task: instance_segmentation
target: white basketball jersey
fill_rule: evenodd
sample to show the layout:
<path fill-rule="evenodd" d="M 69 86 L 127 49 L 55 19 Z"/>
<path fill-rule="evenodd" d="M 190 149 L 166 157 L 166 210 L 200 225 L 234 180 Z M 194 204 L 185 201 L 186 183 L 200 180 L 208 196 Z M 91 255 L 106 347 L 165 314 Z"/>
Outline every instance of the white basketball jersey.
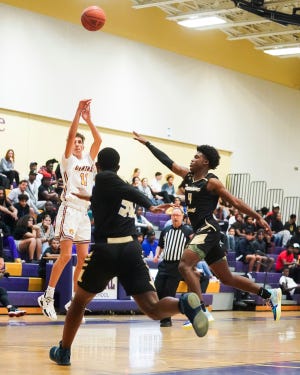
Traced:
<path fill-rule="evenodd" d="M 61 200 L 73 203 L 82 207 L 89 207 L 90 202 L 80 199 L 73 195 L 72 193 L 84 193 L 91 196 L 94 183 L 94 179 L 96 172 L 95 163 L 91 158 L 89 154 L 85 154 L 80 160 L 73 155 L 71 155 L 67 160 L 63 154 L 61 165 L 61 173 L 63 180 L 64 184 L 64 188 L 61 196 Z"/>

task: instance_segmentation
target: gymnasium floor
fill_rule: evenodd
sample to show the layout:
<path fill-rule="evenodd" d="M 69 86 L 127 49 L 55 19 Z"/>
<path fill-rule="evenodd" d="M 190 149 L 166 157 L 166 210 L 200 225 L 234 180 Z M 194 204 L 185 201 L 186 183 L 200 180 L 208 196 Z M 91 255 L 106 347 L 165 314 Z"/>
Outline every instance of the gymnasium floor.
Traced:
<path fill-rule="evenodd" d="M 62 333 L 64 316 L 59 316 L 58 322 L 52 322 L 40 315 L 30 315 L 19 318 L 10 318 L 4 315 L 0 315 L 0 373 L 5 375 L 18 374 L 28 374 L 33 375 L 44 374 L 109 375 L 135 374 L 140 375 L 153 374 L 174 375 L 188 375 L 205 374 L 209 375 L 230 374 L 273 374 L 296 375 L 300 374 L 300 312 L 284 311 L 280 322 L 273 322 L 271 312 L 227 312 L 213 312 L 215 321 L 211 323 L 208 335 L 203 338 L 198 338 L 191 329 L 183 329 L 182 325 L 185 320 L 184 315 L 177 315 L 173 320 L 173 328 L 160 328 L 158 322 L 151 321 L 143 315 L 87 316 L 87 322 L 81 326 L 72 349 L 71 366 L 63 367 L 51 362 L 48 357 L 49 348 L 58 343 Z"/>

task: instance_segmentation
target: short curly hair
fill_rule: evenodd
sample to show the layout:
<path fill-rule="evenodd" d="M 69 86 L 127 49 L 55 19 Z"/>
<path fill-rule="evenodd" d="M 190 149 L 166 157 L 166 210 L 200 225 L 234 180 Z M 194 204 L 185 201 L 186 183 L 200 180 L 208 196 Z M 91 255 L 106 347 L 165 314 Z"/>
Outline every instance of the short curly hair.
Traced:
<path fill-rule="evenodd" d="M 207 145 L 199 145 L 201 146 L 197 146 L 197 151 L 203 154 L 207 159 L 209 163 L 209 168 L 212 169 L 216 169 L 216 168 L 219 164 L 220 160 L 220 156 L 218 152 L 214 147 Z"/>

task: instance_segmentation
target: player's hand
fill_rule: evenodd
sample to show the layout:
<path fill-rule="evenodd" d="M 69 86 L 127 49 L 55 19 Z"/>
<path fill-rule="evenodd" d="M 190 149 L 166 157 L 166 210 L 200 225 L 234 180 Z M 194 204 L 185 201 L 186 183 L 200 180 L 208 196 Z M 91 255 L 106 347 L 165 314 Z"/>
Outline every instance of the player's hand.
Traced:
<path fill-rule="evenodd" d="M 156 206 L 151 206 L 149 209 L 150 212 L 155 213 L 164 213 L 166 209 L 167 209 L 173 206 L 173 204 L 166 203 L 168 204 L 163 204 Z"/>
<path fill-rule="evenodd" d="M 80 101 L 78 105 L 78 110 L 80 113 L 84 110 L 86 106 L 90 105 L 92 99 L 84 99 Z"/>
<path fill-rule="evenodd" d="M 137 132 L 133 131 L 133 135 L 134 135 L 133 139 L 134 139 L 145 145 L 148 141 L 147 139 L 143 137 L 139 134 Z"/>
<path fill-rule="evenodd" d="M 82 117 L 85 121 L 87 123 L 91 122 L 90 105 L 90 100 L 86 106 L 85 106 L 81 112 L 81 115 Z"/>
<path fill-rule="evenodd" d="M 80 199 L 88 201 L 90 201 L 91 196 L 85 193 L 83 193 L 79 191 L 78 193 L 72 192 L 70 193 L 73 195 L 79 198 Z"/>

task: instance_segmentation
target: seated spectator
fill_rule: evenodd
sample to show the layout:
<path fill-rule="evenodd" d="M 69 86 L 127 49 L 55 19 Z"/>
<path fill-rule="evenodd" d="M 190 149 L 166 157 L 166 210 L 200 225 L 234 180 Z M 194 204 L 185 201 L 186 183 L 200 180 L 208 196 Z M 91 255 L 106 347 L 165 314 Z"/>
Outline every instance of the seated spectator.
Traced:
<path fill-rule="evenodd" d="M 199 262 L 198 262 L 195 268 L 195 272 L 196 272 L 200 279 L 201 292 L 204 293 L 206 293 L 207 288 L 209 284 L 210 279 L 214 278 L 214 276 L 211 271 L 207 263 L 203 260 Z"/>
<path fill-rule="evenodd" d="M 146 218 L 143 214 L 143 207 L 138 207 L 136 208 L 135 221 L 135 226 L 137 230 L 138 233 L 142 233 L 144 236 L 148 234 L 148 232 L 152 232 L 153 230 L 153 226 L 150 221 L 146 219 Z"/>
<path fill-rule="evenodd" d="M 140 168 L 136 167 L 137 168 L 134 168 L 132 176 L 132 178 L 136 177 L 140 178 L 140 174 L 141 172 Z"/>
<path fill-rule="evenodd" d="M 244 221 L 244 223 L 242 227 L 242 231 L 244 234 L 247 230 L 253 232 L 255 234 L 257 232 L 257 228 L 255 223 L 253 217 L 249 216 L 245 216 Z"/>
<path fill-rule="evenodd" d="M 41 185 L 41 181 L 38 182 L 36 178 L 37 178 L 37 173 L 32 171 L 29 172 L 28 184 L 26 190 L 33 205 L 39 210 L 43 210 L 46 202 L 46 200 L 41 200 L 43 201 L 38 200 L 38 196 L 39 186 Z"/>
<path fill-rule="evenodd" d="M 138 189 L 138 187 L 139 187 L 141 183 L 140 178 L 136 176 L 137 177 L 133 177 L 132 180 L 132 186 Z"/>
<path fill-rule="evenodd" d="M 37 224 L 40 230 L 40 237 L 42 245 L 42 254 L 44 254 L 44 252 L 50 245 L 49 243 L 52 238 L 54 238 L 54 229 L 52 224 L 51 223 L 51 219 L 50 215 L 44 215 L 42 222 Z"/>
<path fill-rule="evenodd" d="M 272 247 L 269 236 L 269 240 L 265 238 L 265 234 L 263 229 L 259 229 L 257 233 L 256 239 L 253 240 L 252 246 L 254 253 L 258 256 L 256 260 L 257 264 L 256 272 L 260 272 L 260 267 L 262 264 L 265 268 L 267 272 L 271 270 L 273 266 L 274 262 L 273 258 L 267 256 L 267 249 Z"/>
<path fill-rule="evenodd" d="M 28 184 L 27 180 L 21 180 L 18 187 L 11 190 L 7 197 L 9 201 L 13 204 L 19 203 L 19 198 L 18 198 L 20 194 L 24 194 L 28 196 L 28 200 L 27 203 L 33 210 L 36 215 L 37 213 L 38 215 L 39 211 L 38 209 L 30 199 L 29 195 L 27 191 Z"/>
<path fill-rule="evenodd" d="M 18 214 L 17 210 L 6 197 L 6 192 L 4 187 L 0 185 L 0 219 L 9 229 L 11 234 L 14 230 L 15 226 L 18 219 Z"/>
<path fill-rule="evenodd" d="M 143 255 L 146 258 L 151 257 L 149 258 L 153 258 L 155 256 L 157 245 L 158 247 L 158 241 L 155 236 L 155 231 L 149 231 L 146 237 L 143 241 L 142 243 Z"/>
<path fill-rule="evenodd" d="M 46 215 L 49 215 L 51 218 L 51 224 L 53 225 L 55 224 L 55 220 L 56 218 L 57 212 L 56 208 L 51 201 L 47 201 L 46 200 L 45 207 L 44 211 L 37 216 L 37 223 L 41 223 L 43 219 Z"/>
<path fill-rule="evenodd" d="M 54 262 L 58 257 L 60 253 L 60 241 L 54 238 L 49 239 L 49 245 L 44 251 L 39 263 L 39 268 L 38 272 L 39 276 L 40 277 L 44 279 L 46 278 L 46 264 L 52 262 Z"/>
<path fill-rule="evenodd" d="M 272 210 L 268 212 L 266 212 L 267 208 L 265 207 L 261 209 L 264 219 L 270 224 L 272 220 L 276 218 L 277 213 L 281 212 L 280 211 L 280 205 L 277 203 L 273 203 Z"/>
<path fill-rule="evenodd" d="M 293 298 L 292 297 L 297 289 L 300 290 L 300 285 L 295 282 L 293 278 L 289 277 L 289 275 L 290 271 L 288 267 L 284 267 L 283 272 L 282 270 L 282 275 L 279 280 L 279 284 L 282 290 L 282 293 L 287 296 L 287 300 L 293 300 Z"/>
<path fill-rule="evenodd" d="M 174 202 L 175 194 L 174 179 L 174 175 L 171 173 L 170 173 L 166 175 L 166 180 L 167 182 L 162 185 L 161 190 L 162 191 L 166 191 L 168 195 L 171 202 Z"/>
<path fill-rule="evenodd" d="M 27 262 L 31 263 L 35 260 L 39 260 L 41 256 L 42 243 L 40 237 L 39 228 L 35 224 L 34 217 L 29 215 L 25 215 L 25 216 L 18 220 L 15 230 L 14 235 L 15 241 L 17 248 L 20 253 L 26 253 Z"/>
<path fill-rule="evenodd" d="M 10 189 L 11 187 L 10 182 L 6 175 L 5 175 L 1 173 L 0 174 L 0 186 L 2 186 L 6 189 Z"/>
<path fill-rule="evenodd" d="M 14 168 L 15 160 L 15 155 L 13 150 L 9 149 L 6 153 L 5 157 L 1 159 L 0 164 L 0 172 L 5 175 L 6 175 L 9 180 L 11 190 L 12 188 L 13 190 L 13 182 L 15 181 L 18 186 L 19 184 L 19 172 Z"/>
<path fill-rule="evenodd" d="M 295 236 L 297 226 L 296 223 L 296 218 L 297 218 L 295 214 L 291 214 L 288 221 L 284 224 L 284 229 L 289 231 L 291 238 L 294 234 Z"/>
<path fill-rule="evenodd" d="M 49 178 L 50 180 L 49 186 L 50 185 L 52 186 L 57 185 L 57 179 L 56 175 L 54 171 L 54 164 L 59 162 L 55 159 L 51 159 L 46 161 L 46 165 L 41 167 L 38 172 L 40 174 L 44 177 L 42 178 Z"/>
<path fill-rule="evenodd" d="M 238 241 L 244 237 L 245 237 L 245 233 L 243 233 L 243 229 L 244 223 L 243 215 L 241 213 L 237 213 L 235 217 L 236 221 L 231 225 L 232 229 L 233 227 L 235 231 L 235 239 L 236 245 Z"/>
<path fill-rule="evenodd" d="M 228 216 L 226 212 L 223 208 L 222 206 L 218 206 L 214 211 L 214 217 L 215 219 L 218 223 L 222 232 L 226 233 L 226 232 L 228 228 L 228 223 L 227 216 Z"/>
<path fill-rule="evenodd" d="M 141 181 L 141 185 L 138 186 L 138 189 L 151 200 L 152 204 L 156 206 L 157 205 L 159 205 L 163 203 L 162 198 L 161 196 L 157 195 L 154 196 L 148 184 L 148 180 L 147 178 L 143 178 Z"/>
<path fill-rule="evenodd" d="M 287 242 L 289 241 L 291 236 L 289 230 L 284 229 L 283 222 L 282 224 L 281 217 L 281 212 L 280 214 L 279 212 L 272 216 L 272 217 L 270 221 L 270 226 L 272 230 L 273 236 L 273 240 L 275 244 L 275 246 L 286 246 Z"/>
<path fill-rule="evenodd" d="M 18 199 L 18 203 L 15 203 L 14 206 L 15 207 L 17 211 L 18 219 L 26 215 L 29 215 L 34 216 L 34 211 L 28 204 L 29 197 L 25 194 L 19 194 Z"/>
<path fill-rule="evenodd" d="M 176 193 L 176 197 L 177 195 L 180 199 L 183 205 L 184 204 L 185 206 L 185 183 L 183 179 L 182 181 L 178 186 Z"/>
<path fill-rule="evenodd" d="M 277 272 L 282 272 L 284 268 L 289 268 L 293 267 L 296 263 L 296 260 L 294 256 L 294 250 L 295 248 L 299 249 L 299 244 L 297 243 L 288 243 L 285 250 L 282 251 L 278 256 L 276 261 L 275 270 Z"/>
<path fill-rule="evenodd" d="M 291 244 L 296 243 L 300 244 L 300 226 L 297 226 L 296 229 L 295 234 L 291 237 L 290 242 Z"/>
<path fill-rule="evenodd" d="M 236 246 L 236 254 L 237 258 L 235 259 L 242 261 L 243 263 L 248 264 L 248 273 L 247 273 L 250 278 L 252 278 L 251 273 L 252 272 L 255 265 L 256 265 L 256 272 L 258 272 L 261 264 L 260 263 L 262 259 L 261 255 L 256 254 L 253 248 L 253 242 L 255 238 L 255 237 L 254 233 L 249 230 L 248 229 L 245 233 L 245 237 L 240 239 Z"/>
<path fill-rule="evenodd" d="M 41 184 L 38 191 L 38 198 L 41 202 L 43 200 L 47 201 L 51 201 L 56 208 L 58 208 L 60 201 L 59 195 L 56 193 L 55 189 L 51 183 L 51 178 L 49 177 L 43 177 Z"/>
<path fill-rule="evenodd" d="M 180 208 L 183 213 L 184 213 L 184 208 L 181 204 L 181 201 L 179 197 L 175 197 L 174 199 L 174 203 L 173 206 L 169 207 L 165 212 L 166 214 L 171 215 L 173 211 L 174 208 L 177 207 L 175 208 Z"/>
<path fill-rule="evenodd" d="M 236 247 L 235 238 L 235 229 L 232 227 L 230 227 L 226 235 L 228 240 L 228 248 L 233 251 L 235 251 Z"/>
<path fill-rule="evenodd" d="M 167 191 L 162 191 L 162 186 L 160 180 L 161 182 L 162 177 L 162 173 L 161 172 L 157 172 L 155 173 L 155 177 L 150 183 L 150 187 L 153 195 L 157 195 L 161 196 L 164 202 L 167 203 L 171 203 L 171 201 L 170 199 Z"/>

